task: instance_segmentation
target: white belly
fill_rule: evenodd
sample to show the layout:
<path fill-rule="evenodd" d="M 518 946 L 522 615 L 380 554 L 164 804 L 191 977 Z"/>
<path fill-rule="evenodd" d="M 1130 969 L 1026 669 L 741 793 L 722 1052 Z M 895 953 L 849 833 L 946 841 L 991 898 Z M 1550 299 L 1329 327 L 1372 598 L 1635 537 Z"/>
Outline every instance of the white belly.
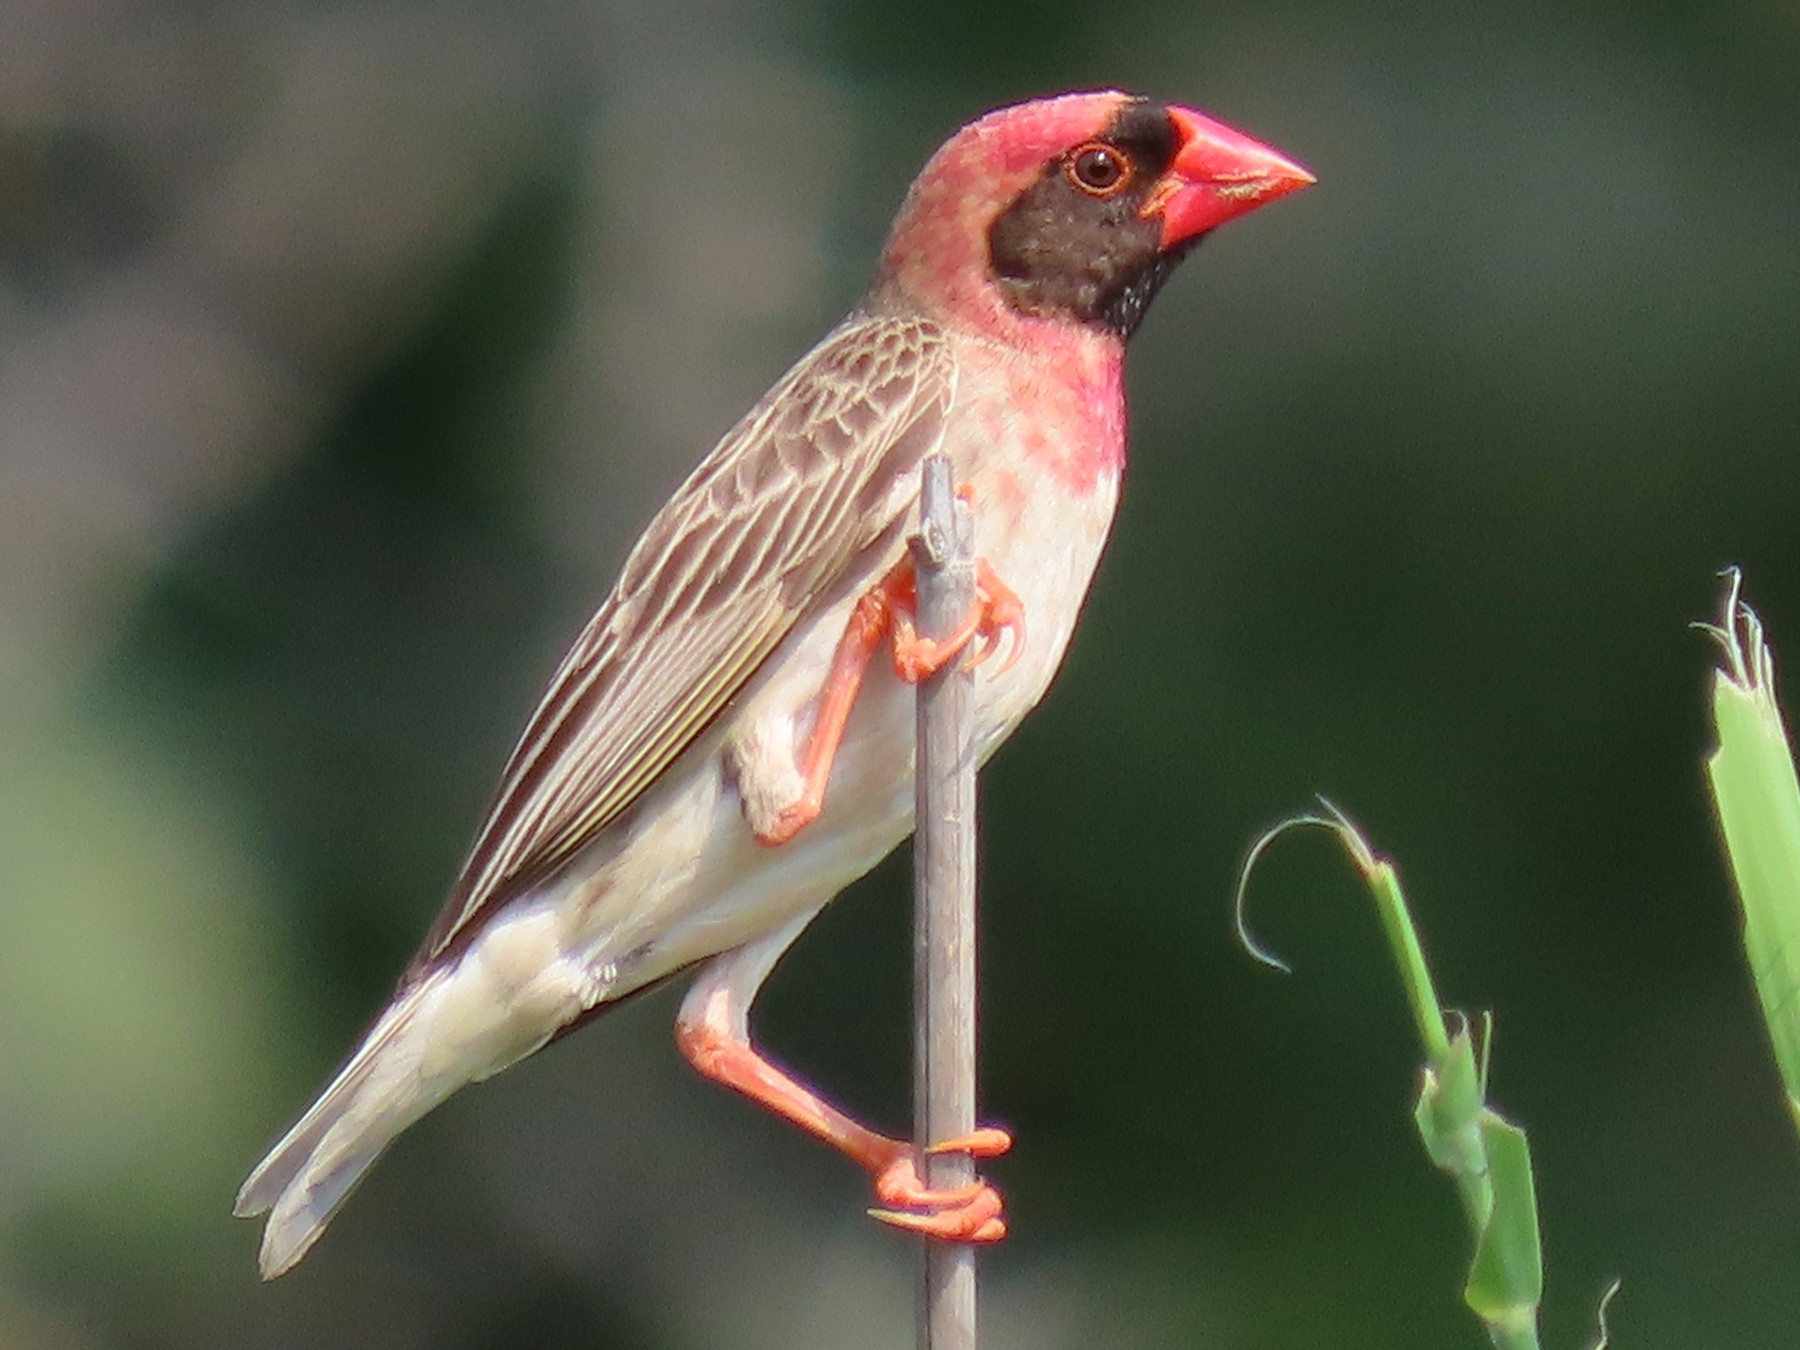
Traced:
<path fill-rule="evenodd" d="M 821 816 L 784 846 L 758 844 L 744 816 L 743 795 L 761 792 L 784 804 L 798 796 L 800 777 L 795 760 L 810 727 L 822 680 L 855 600 L 851 596 L 790 637 L 734 712 L 639 802 L 599 866 L 575 869 L 544 899 L 569 918 L 565 950 L 589 971 L 589 995 L 616 996 L 814 911 L 883 858 L 913 829 L 916 690 L 893 675 L 885 642 L 870 669 L 836 756 Z M 979 467 L 974 474 L 977 552 L 1022 599 L 1028 636 L 1017 663 L 1003 673 L 1007 652 L 998 653 L 975 674 L 977 755 L 983 763 L 1043 695 L 1061 662 L 1100 553 L 1118 494 L 1115 474 L 1084 495 L 1048 490 L 1007 510 L 981 511 L 985 485 Z M 585 892 L 582 902 L 567 906 L 568 890 Z"/>

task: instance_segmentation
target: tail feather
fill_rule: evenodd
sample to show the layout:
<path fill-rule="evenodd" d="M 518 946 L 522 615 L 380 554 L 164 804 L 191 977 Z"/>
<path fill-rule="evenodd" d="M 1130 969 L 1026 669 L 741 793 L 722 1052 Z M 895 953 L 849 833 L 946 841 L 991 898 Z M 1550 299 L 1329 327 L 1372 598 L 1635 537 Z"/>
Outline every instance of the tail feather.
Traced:
<path fill-rule="evenodd" d="M 394 1138 L 463 1085 L 488 1077 L 540 1047 L 602 992 L 581 963 L 564 959 L 555 927 L 541 910 L 526 909 L 495 920 L 481 940 L 456 963 L 435 969 L 408 985 L 379 1017 L 345 1066 L 244 1183 L 233 1209 L 241 1218 L 268 1212 L 260 1258 L 264 1279 L 284 1273 L 307 1252 L 359 1181 Z"/>
<path fill-rule="evenodd" d="M 384 1129 L 377 1135 L 363 1135 L 351 1140 L 324 1165 L 310 1161 L 302 1184 L 290 1185 L 275 1202 L 265 1226 L 259 1257 L 260 1274 L 267 1281 L 291 1270 L 321 1236 L 328 1223 L 402 1127 Z"/>
<path fill-rule="evenodd" d="M 310 1248 L 359 1181 L 395 1137 L 448 1095 L 450 1084 L 428 1093 L 417 1072 L 417 1054 L 409 1036 L 416 1001 L 405 997 L 389 1007 L 342 1070 L 246 1180 L 234 1203 L 234 1215 L 248 1218 L 268 1211 L 259 1260 L 262 1277 L 270 1280 L 290 1269 Z"/>

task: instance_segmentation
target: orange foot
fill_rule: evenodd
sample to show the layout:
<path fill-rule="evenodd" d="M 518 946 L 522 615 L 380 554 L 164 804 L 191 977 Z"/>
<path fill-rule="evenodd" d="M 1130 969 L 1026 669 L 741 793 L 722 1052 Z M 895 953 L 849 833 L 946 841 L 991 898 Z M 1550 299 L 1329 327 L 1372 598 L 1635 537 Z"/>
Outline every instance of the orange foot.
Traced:
<path fill-rule="evenodd" d="M 1007 1233 L 1001 1197 L 991 1183 L 979 1178 L 964 1186 L 934 1189 L 925 1184 L 919 1173 L 917 1161 L 911 1149 L 906 1149 L 876 1175 L 873 1189 L 884 1206 L 868 1210 L 871 1217 L 900 1228 L 944 1241 L 994 1243 Z M 977 1159 L 1001 1156 L 1011 1147 L 1012 1137 L 1004 1130 L 986 1126 L 964 1136 L 934 1144 L 923 1151 L 929 1156 L 964 1152 Z"/>
<path fill-rule="evenodd" d="M 985 662 L 999 646 L 1003 636 L 1011 636 L 1010 650 L 1000 673 L 1010 670 L 1024 650 L 1026 635 L 1023 604 L 1017 594 L 1004 584 L 984 558 L 976 561 L 976 596 L 968 614 L 956 630 L 946 638 L 933 640 L 917 634 L 912 611 L 916 603 L 916 580 L 909 570 L 905 578 L 905 608 L 895 602 L 890 621 L 893 632 L 893 663 L 897 676 L 910 684 L 932 677 L 973 640 L 979 640 L 980 647 L 970 664 L 972 668 Z"/>
<path fill-rule="evenodd" d="M 781 811 L 769 827 L 757 835 L 758 842 L 772 847 L 788 842 L 820 815 L 833 760 L 868 666 L 883 636 L 892 634 L 893 666 L 900 679 L 914 684 L 934 675 L 974 641 L 980 644 L 971 666 L 979 665 L 995 652 L 1003 637 L 1011 636 L 1010 649 L 1001 672 L 1011 669 L 1025 648 L 1026 632 L 1023 603 L 984 559 L 976 559 L 976 597 L 962 624 L 949 637 L 933 640 L 916 633 L 916 578 L 911 557 L 906 557 L 856 602 L 820 696 L 812 730 L 798 763 L 804 783 L 799 799 Z"/>
<path fill-rule="evenodd" d="M 991 1185 L 979 1178 L 963 1186 L 932 1188 L 922 1179 L 918 1152 L 908 1143 L 871 1130 L 761 1055 L 748 1040 L 749 999 L 793 934 L 779 933 L 713 959 L 684 1000 L 677 1022 L 677 1042 L 686 1058 L 702 1075 L 741 1092 L 836 1148 L 871 1173 L 880 1207 L 868 1211 L 881 1221 L 943 1241 L 996 1242 L 1006 1234 L 1001 1197 Z M 977 1159 L 1000 1156 L 1012 1146 L 1009 1132 L 988 1126 L 923 1149 L 923 1156 L 963 1153 Z"/>

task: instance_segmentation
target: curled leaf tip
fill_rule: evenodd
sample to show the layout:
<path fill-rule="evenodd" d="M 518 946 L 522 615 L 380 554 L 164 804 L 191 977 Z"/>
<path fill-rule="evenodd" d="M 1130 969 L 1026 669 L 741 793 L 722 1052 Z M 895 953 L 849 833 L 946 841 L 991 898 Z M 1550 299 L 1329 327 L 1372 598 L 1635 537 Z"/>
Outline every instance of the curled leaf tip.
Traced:
<path fill-rule="evenodd" d="M 1367 837 L 1347 814 L 1323 794 L 1319 794 L 1317 799 L 1330 817 L 1329 823 L 1334 829 L 1355 864 L 1366 877 L 1374 873 L 1381 863 Z"/>
<path fill-rule="evenodd" d="M 1309 826 L 1319 826 L 1336 830 L 1336 821 L 1310 814 L 1300 814 L 1279 821 L 1266 829 L 1252 845 L 1240 869 L 1234 896 L 1234 923 L 1240 943 L 1254 959 L 1286 974 L 1292 974 L 1292 967 L 1253 935 L 1247 921 L 1247 893 L 1251 875 L 1267 848 L 1280 836 L 1294 829 Z"/>
<path fill-rule="evenodd" d="M 1610 1335 L 1607 1322 L 1608 1310 L 1615 1297 L 1622 1288 L 1622 1279 L 1615 1277 L 1607 1287 L 1599 1300 L 1596 1311 L 1597 1339 L 1592 1343 L 1591 1350 L 1607 1350 Z"/>
<path fill-rule="evenodd" d="M 1301 813 L 1279 821 L 1265 830 L 1252 846 L 1241 868 L 1236 888 L 1234 906 L 1236 930 L 1241 944 L 1252 957 L 1285 973 L 1292 973 L 1292 967 L 1254 937 L 1247 924 L 1247 892 L 1250 876 L 1265 851 L 1277 838 L 1296 828 L 1321 827 L 1334 834 L 1365 878 L 1374 878 L 1386 865 L 1352 819 L 1331 800 L 1321 794 L 1317 797 L 1324 814 Z"/>
<path fill-rule="evenodd" d="M 1757 694 L 1767 691 L 1771 697 L 1774 686 L 1773 656 L 1764 638 L 1763 626 L 1759 616 L 1741 597 L 1743 576 L 1740 568 L 1731 565 L 1718 574 L 1727 584 L 1719 623 L 1696 621 L 1691 626 L 1709 635 L 1720 647 L 1726 663 L 1725 677 L 1746 693 Z"/>

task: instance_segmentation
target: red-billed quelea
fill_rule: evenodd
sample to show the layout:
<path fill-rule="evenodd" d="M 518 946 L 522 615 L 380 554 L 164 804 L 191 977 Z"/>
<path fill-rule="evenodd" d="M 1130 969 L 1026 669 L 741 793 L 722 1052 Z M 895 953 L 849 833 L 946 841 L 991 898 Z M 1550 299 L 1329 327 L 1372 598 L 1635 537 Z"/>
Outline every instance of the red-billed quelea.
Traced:
<path fill-rule="evenodd" d="M 990 113 L 956 133 L 927 164 L 900 208 L 867 298 L 734 427 L 649 524 L 612 591 L 565 658 L 521 738 L 447 903 L 389 1003 L 341 1071 L 244 1184 L 236 1213 L 269 1213 L 259 1260 L 271 1278 L 301 1259 L 352 1188 L 396 1135 L 463 1085 L 497 1073 L 613 1001 L 691 966 L 700 972 L 678 1015 L 678 1043 L 696 1067 L 827 1139 L 871 1172 L 886 1221 L 940 1238 L 989 1241 L 1005 1233 L 999 1196 L 985 1183 L 942 1194 L 924 1187 L 912 1145 L 873 1133 L 761 1058 L 749 1041 L 747 1009 L 774 962 L 826 902 L 893 849 L 913 828 L 914 683 L 966 646 L 1006 649 L 976 680 L 977 753 L 984 761 L 1043 695 L 1061 661 L 1114 515 L 1125 455 L 1124 346 L 1171 269 L 1209 230 L 1314 180 L 1276 152 L 1194 111 L 1114 91 L 1053 97 Z M 921 459 L 935 449 L 947 452 L 974 519 L 979 595 L 959 640 L 933 645 L 913 632 L 907 536 L 916 526 Z M 950 1146 L 991 1157 L 1009 1144 L 1003 1131 L 983 1130 Z"/>

